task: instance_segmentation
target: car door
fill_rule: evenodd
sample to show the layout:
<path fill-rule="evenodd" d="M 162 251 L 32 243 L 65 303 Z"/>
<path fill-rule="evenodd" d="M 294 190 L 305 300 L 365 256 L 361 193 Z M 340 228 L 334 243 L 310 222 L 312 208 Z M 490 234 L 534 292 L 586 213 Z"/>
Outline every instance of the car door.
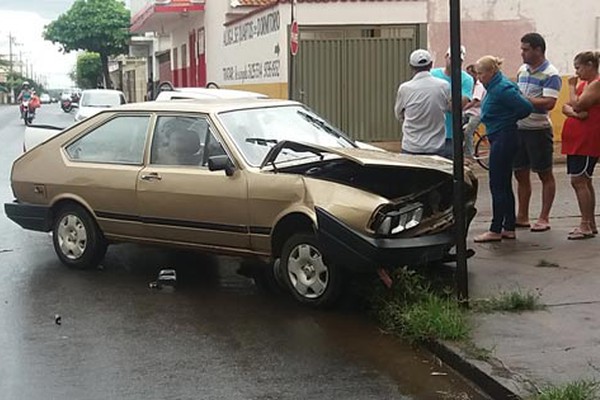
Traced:
<path fill-rule="evenodd" d="M 223 171 L 208 171 L 208 158 L 213 155 L 222 155 L 227 154 L 209 121 L 208 115 L 158 115 L 156 122 L 147 166 L 140 172 L 137 183 L 137 201 L 141 217 L 144 222 L 144 235 L 150 239 L 173 243 L 183 243 L 213 247 L 225 247 L 240 250 L 247 249 L 249 245 L 247 197 L 247 183 L 244 171 L 238 169 L 230 177 Z"/>
<path fill-rule="evenodd" d="M 141 223 L 137 216 L 136 201 L 136 185 L 139 174 L 143 167 L 145 147 L 149 132 L 150 115 L 118 114 L 95 127 L 65 146 L 66 168 L 62 181 L 66 182 L 60 190 L 64 193 L 69 193 L 87 204 L 93 211 L 103 232 L 108 236 L 138 237 Z"/>

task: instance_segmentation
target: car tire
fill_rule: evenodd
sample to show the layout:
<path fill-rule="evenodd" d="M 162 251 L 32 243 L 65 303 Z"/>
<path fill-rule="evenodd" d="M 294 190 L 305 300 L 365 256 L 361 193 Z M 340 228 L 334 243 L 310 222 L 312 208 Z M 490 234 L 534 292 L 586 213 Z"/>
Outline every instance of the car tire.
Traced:
<path fill-rule="evenodd" d="M 343 275 L 341 268 L 335 264 L 328 261 L 325 256 L 319 243 L 313 233 L 298 233 L 291 236 L 285 243 L 282 249 L 281 260 L 281 269 L 284 281 L 295 299 L 302 304 L 318 308 L 326 308 L 334 305 L 341 296 Z"/>
<path fill-rule="evenodd" d="M 53 243 L 55 251 L 62 263 L 71 268 L 80 269 L 87 269 L 97 267 L 104 257 L 107 249 L 107 243 L 95 220 L 92 217 L 84 208 L 78 205 L 69 204 L 59 210 L 54 220 L 53 229 Z"/>

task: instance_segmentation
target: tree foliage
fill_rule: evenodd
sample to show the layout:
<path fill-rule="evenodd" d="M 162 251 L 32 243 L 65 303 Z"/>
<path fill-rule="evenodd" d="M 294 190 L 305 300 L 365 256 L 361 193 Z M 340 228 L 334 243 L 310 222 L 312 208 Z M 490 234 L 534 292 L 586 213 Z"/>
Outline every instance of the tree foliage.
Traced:
<path fill-rule="evenodd" d="M 110 80 L 108 68 L 108 56 L 122 54 L 127 52 L 129 39 L 130 13 L 121 0 L 75 0 L 70 9 L 46 26 L 43 35 L 46 40 L 60 44 L 62 51 L 66 53 L 77 50 L 85 50 L 99 54 L 106 87 L 112 87 Z"/>
<path fill-rule="evenodd" d="M 33 79 L 29 77 L 20 74 L 16 72 L 8 73 L 7 80 L 7 89 L 12 89 L 14 98 L 16 98 L 17 94 L 20 92 L 23 82 L 27 81 L 32 89 L 36 91 L 36 93 L 40 94 L 46 92 L 44 86 Z"/>
<path fill-rule="evenodd" d="M 10 62 L 4 58 L 5 56 L 1 54 L 0 55 L 0 67 L 10 67 Z"/>
<path fill-rule="evenodd" d="M 96 88 L 102 77 L 102 66 L 99 53 L 86 52 L 78 55 L 74 76 L 77 86 L 83 89 L 87 89 Z"/>

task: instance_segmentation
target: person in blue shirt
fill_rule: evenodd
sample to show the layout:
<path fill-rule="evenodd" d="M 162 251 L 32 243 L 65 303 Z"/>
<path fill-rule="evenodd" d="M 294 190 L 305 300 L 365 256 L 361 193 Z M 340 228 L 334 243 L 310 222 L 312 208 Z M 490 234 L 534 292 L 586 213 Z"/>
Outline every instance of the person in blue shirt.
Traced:
<path fill-rule="evenodd" d="M 490 144 L 489 173 L 490 188 L 492 196 L 492 205 L 493 217 L 489 231 L 474 237 L 475 242 L 496 242 L 505 239 L 516 239 L 515 229 L 516 225 L 515 198 L 512 187 L 512 169 L 514 158 L 518 148 L 517 122 L 533 112 L 533 104 L 521 94 L 517 85 L 504 76 L 500 70 L 502 60 L 493 56 L 485 56 L 478 60 L 476 66 L 477 76 L 488 92 L 483 100 L 481 110 L 481 121 L 484 123 Z"/>
<path fill-rule="evenodd" d="M 462 70 L 461 73 L 462 108 L 472 99 L 474 85 L 474 80 L 466 71 Z M 451 110 L 448 110 L 445 115 L 446 139 L 444 154 L 445 158 L 453 159 L 453 142 L 452 115 Z M 451 77 L 451 60 L 452 60 L 450 48 L 449 48 L 445 56 L 446 65 L 445 68 L 436 68 L 431 71 L 431 75 L 452 84 Z M 466 54 L 466 50 L 464 46 L 461 46 L 460 55 L 459 59 L 461 64 L 464 60 Z"/>
<path fill-rule="evenodd" d="M 32 90 L 28 81 L 24 81 L 22 85 L 22 89 L 17 97 L 17 102 L 24 101 L 28 101 L 31 99 L 32 95 Z"/>

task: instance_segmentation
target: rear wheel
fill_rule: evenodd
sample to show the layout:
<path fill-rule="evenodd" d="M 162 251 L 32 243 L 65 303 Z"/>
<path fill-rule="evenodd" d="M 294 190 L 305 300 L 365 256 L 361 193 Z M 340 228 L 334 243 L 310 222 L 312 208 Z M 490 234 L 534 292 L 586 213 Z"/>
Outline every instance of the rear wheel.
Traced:
<path fill-rule="evenodd" d="M 310 233 L 299 233 L 291 236 L 284 244 L 281 256 L 281 267 L 283 279 L 296 300 L 305 305 L 324 308 L 332 305 L 340 298 L 342 287 L 342 272 L 340 268 L 327 260 L 314 234 Z"/>
<path fill-rule="evenodd" d="M 53 228 L 53 242 L 55 250 L 60 260 L 66 265 L 71 268 L 84 269 L 96 267 L 104 257 L 107 247 L 107 243 L 102 233 L 98 227 L 95 221 L 91 216 L 83 207 L 73 204 L 69 204 L 60 209 L 56 215 Z"/>
<path fill-rule="evenodd" d="M 489 169 L 489 165 L 490 145 L 487 135 L 483 135 L 478 138 L 475 147 L 475 152 L 474 157 L 481 167 L 487 170 Z"/>

